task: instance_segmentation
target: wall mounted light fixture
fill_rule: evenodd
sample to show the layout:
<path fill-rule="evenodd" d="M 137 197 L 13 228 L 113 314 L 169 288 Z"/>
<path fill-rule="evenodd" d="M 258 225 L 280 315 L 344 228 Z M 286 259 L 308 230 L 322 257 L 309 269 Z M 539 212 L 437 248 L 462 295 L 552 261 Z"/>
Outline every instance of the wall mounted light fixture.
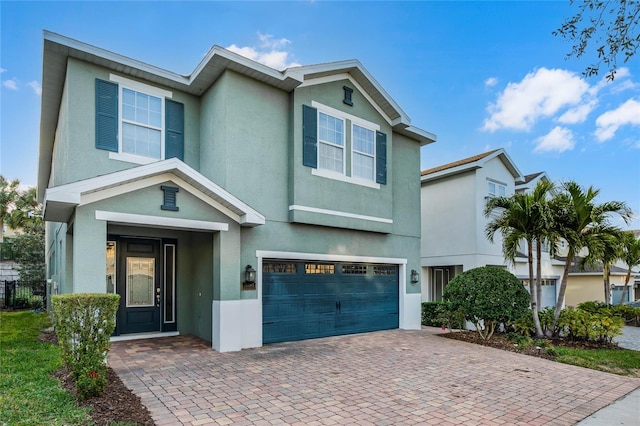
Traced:
<path fill-rule="evenodd" d="M 418 283 L 419 279 L 419 275 L 417 271 L 414 269 L 415 270 L 411 270 L 411 283 L 416 284 L 414 283 Z"/>
<path fill-rule="evenodd" d="M 257 270 L 253 269 L 251 265 L 247 265 L 244 272 L 244 277 L 245 279 L 243 283 L 243 289 L 246 290 L 255 289 L 256 273 L 256 271 Z"/>

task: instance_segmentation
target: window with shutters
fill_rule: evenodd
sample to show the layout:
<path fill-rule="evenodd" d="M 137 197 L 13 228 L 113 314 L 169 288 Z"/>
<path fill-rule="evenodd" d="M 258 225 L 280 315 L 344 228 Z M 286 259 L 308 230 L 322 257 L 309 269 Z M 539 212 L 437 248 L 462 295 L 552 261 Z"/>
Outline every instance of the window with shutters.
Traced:
<path fill-rule="evenodd" d="M 303 137 L 304 141 L 303 164 L 312 167 L 312 174 L 319 176 L 330 178 L 372 187 L 379 188 L 379 184 L 386 184 L 386 135 L 380 132 L 380 126 L 350 114 L 321 104 L 313 101 L 311 107 L 303 106 Z"/>
<path fill-rule="evenodd" d="M 96 148 L 110 150 L 109 157 L 113 159 L 141 164 L 145 164 L 171 157 L 183 158 L 183 141 L 184 113 L 182 104 L 171 100 L 172 92 L 112 74 L 109 81 L 96 81 L 97 122 L 96 127 Z"/>

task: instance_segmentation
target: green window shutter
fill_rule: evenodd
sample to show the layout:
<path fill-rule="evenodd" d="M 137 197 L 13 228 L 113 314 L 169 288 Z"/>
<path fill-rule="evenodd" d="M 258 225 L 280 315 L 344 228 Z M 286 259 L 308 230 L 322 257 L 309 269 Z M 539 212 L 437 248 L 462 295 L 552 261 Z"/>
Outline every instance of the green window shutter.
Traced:
<path fill-rule="evenodd" d="M 317 168 L 317 109 L 303 104 L 303 165 Z"/>
<path fill-rule="evenodd" d="M 376 183 L 383 184 L 387 184 L 387 145 L 386 134 L 378 131 L 376 133 Z"/>
<path fill-rule="evenodd" d="M 181 160 L 184 160 L 184 105 L 181 103 L 167 99 L 165 105 L 165 158 L 167 159 L 175 157 Z"/>
<path fill-rule="evenodd" d="M 96 79 L 95 91 L 96 101 L 96 139 L 95 144 L 96 148 L 111 151 L 118 152 L 118 85 L 112 82 Z"/>

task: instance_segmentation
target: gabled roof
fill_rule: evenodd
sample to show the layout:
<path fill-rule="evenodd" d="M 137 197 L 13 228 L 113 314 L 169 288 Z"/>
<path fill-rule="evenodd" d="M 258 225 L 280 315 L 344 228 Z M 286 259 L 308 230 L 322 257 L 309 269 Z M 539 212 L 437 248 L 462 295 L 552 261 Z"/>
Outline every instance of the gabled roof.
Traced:
<path fill-rule="evenodd" d="M 49 179 L 53 142 L 56 129 L 68 58 L 74 58 L 97 65 L 124 75 L 142 79 L 152 83 L 200 96 L 227 70 L 231 70 L 285 91 L 291 91 L 307 80 L 324 76 L 348 72 L 392 120 L 391 124 L 394 131 L 417 140 L 423 145 L 435 141 L 435 135 L 411 125 L 411 120 L 382 87 L 357 60 L 352 60 L 292 68 L 282 71 L 276 70 L 218 46 L 213 46 L 190 75 L 185 76 L 48 31 L 44 32 L 42 92 L 38 180 L 39 198 Z"/>
<path fill-rule="evenodd" d="M 175 178 L 187 184 L 206 202 L 224 213 L 243 226 L 251 227 L 264 224 L 265 217 L 249 206 L 193 169 L 177 158 L 172 158 L 132 168 L 47 189 L 44 196 L 43 209 L 44 220 L 58 222 L 67 222 L 77 206 L 89 203 L 93 200 L 99 199 L 97 193 L 114 188 L 122 189 L 128 184 L 145 181 L 157 176 L 168 179 Z M 107 193 L 106 198 L 114 195 Z"/>
<path fill-rule="evenodd" d="M 527 189 L 531 189 L 535 187 L 539 181 L 550 181 L 545 171 L 534 173 L 533 174 L 525 175 L 522 182 L 517 183 L 516 187 L 516 191 L 526 191 Z"/>
<path fill-rule="evenodd" d="M 425 182 L 468 171 L 477 169 L 483 167 L 486 163 L 494 158 L 498 157 L 513 176 L 516 182 L 520 182 L 524 179 L 522 174 L 503 148 L 500 148 L 453 162 L 422 171 L 421 174 L 421 182 Z"/>

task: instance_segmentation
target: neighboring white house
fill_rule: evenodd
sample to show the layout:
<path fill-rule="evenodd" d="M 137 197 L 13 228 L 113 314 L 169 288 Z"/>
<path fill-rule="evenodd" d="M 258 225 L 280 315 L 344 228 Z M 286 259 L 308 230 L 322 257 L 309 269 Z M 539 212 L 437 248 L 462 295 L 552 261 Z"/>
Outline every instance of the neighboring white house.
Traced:
<path fill-rule="evenodd" d="M 529 277 L 526 254 L 526 245 L 522 243 L 521 250 L 513 265 L 506 261 L 502 251 L 502 239 L 499 233 L 495 236 L 493 244 L 485 235 L 485 228 L 490 219 L 485 217 L 484 210 L 488 198 L 499 196 L 510 196 L 517 192 L 527 192 L 533 189 L 539 180 L 548 179 L 544 172 L 524 176 L 503 148 L 491 151 L 426 170 L 421 172 L 421 195 L 422 229 L 421 235 L 422 301 L 440 301 L 445 286 L 457 274 L 473 268 L 490 265 L 508 269 L 527 285 Z M 548 247 L 544 247 L 542 258 L 542 273 L 543 283 L 542 306 L 554 306 L 563 268 L 562 262 L 550 259 Z"/>

